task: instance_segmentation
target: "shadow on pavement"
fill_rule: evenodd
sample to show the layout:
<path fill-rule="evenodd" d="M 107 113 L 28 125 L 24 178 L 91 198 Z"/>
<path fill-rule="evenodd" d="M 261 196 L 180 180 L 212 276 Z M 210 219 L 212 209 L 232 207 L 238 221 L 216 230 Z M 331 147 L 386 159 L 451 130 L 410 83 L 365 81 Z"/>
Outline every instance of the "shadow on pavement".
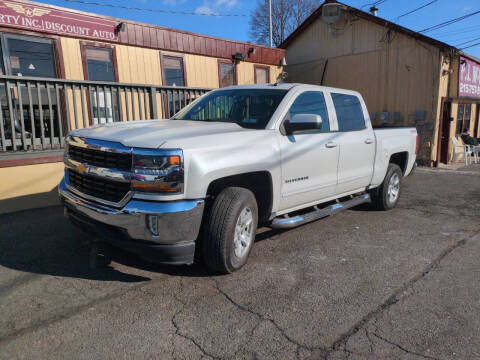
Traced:
<path fill-rule="evenodd" d="M 35 274 L 39 274 L 95 280 L 131 283 L 152 280 L 148 277 L 123 272 L 110 266 L 90 267 L 90 253 L 92 236 L 83 232 L 63 217 L 63 206 L 45 208 L 35 209 L 0 215 L 0 265 L 10 269 Z M 111 246 L 103 245 L 103 252 L 115 262 L 135 269 L 155 273 L 161 273 L 174 276 L 195 277 L 204 277 L 218 275 L 210 271 L 200 262 L 190 266 L 164 266 L 149 262 L 133 254 Z M 281 230 L 262 228 L 256 236 L 255 242 L 260 242 L 284 233 L 290 230 Z M 372 209 L 366 205 L 354 209 L 360 211 L 368 211 Z"/>
<path fill-rule="evenodd" d="M 63 207 L 51 207 L 0 215 L 0 265 L 10 269 L 30 273 L 96 280 L 125 282 L 130 283 L 148 281 L 149 277 L 125 273 L 108 266 L 97 268 L 90 268 L 89 263 L 91 244 L 90 236 L 78 229 L 63 217 Z M 125 252 L 119 249 L 110 247 L 106 250 L 113 261 L 142 270 L 180 276 L 212 276 L 199 265 L 187 266 L 161 266 L 147 262 L 130 253 Z"/>

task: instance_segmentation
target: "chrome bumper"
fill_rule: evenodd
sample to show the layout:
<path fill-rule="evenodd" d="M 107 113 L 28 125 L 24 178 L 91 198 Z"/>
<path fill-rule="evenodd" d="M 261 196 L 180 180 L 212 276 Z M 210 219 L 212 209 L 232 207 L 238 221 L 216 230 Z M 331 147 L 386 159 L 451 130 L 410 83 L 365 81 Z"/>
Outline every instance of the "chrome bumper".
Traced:
<path fill-rule="evenodd" d="M 204 200 L 194 200 L 163 202 L 153 202 L 137 200 L 130 200 L 122 209 L 117 209 L 86 200 L 74 194 L 67 189 L 64 178 L 58 186 L 60 196 L 67 210 L 100 223 L 115 227 L 123 232 L 132 240 L 142 240 L 151 242 L 161 245 L 170 245 L 185 242 L 195 242 L 200 229 L 204 206 Z M 158 235 L 151 232 L 147 226 L 149 216 L 156 216 L 158 223 Z"/>

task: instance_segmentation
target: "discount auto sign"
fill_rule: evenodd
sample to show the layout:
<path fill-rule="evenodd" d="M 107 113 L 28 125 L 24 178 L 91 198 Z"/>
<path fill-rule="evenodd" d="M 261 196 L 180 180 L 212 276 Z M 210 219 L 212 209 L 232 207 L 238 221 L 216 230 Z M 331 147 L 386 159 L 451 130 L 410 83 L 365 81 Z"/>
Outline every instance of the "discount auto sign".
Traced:
<path fill-rule="evenodd" d="M 81 14 L 74 12 L 65 11 L 50 7 L 38 6 L 36 3 L 31 5 L 27 3 L 14 1 L 0 1 L 0 25 L 30 30 L 54 33 L 59 35 L 63 34 L 78 37 L 91 38 L 101 40 L 116 41 L 117 37 L 115 33 L 115 29 L 116 23 L 111 20 Z"/>
<path fill-rule="evenodd" d="M 480 98 L 480 64 L 464 57 L 460 57 L 459 78 L 459 97 Z"/>

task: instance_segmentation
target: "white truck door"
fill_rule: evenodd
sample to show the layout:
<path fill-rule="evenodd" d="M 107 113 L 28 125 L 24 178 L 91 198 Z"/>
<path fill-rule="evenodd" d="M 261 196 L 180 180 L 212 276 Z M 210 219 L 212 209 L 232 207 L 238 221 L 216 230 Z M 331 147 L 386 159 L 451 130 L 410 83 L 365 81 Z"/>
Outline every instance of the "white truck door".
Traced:
<path fill-rule="evenodd" d="M 338 93 L 331 91 L 331 96 L 335 110 L 338 127 L 338 141 L 340 149 L 338 168 L 338 179 L 337 183 L 336 194 L 339 195 L 344 193 L 363 189 L 370 184 L 373 172 L 375 149 L 375 137 L 364 102 L 354 93 Z"/>
<path fill-rule="evenodd" d="M 288 120 L 297 114 L 311 114 L 320 115 L 322 119 L 322 129 L 297 132 L 291 135 L 278 134 L 281 153 L 281 169 L 282 179 L 281 190 L 280 211 L 288 209 L 292 211 L 297 207 L 305 207 L 306 204 L 313 203 L 334 195 L 337 181 L 337 168 L 339 149 L 336 139 L 337 134 L 331 131 L 334 123 L 328 113 L 333 112 L 331 102 L 327 102 L 323 91 L 304 91 L 294 99 L 284 119 Z"/>

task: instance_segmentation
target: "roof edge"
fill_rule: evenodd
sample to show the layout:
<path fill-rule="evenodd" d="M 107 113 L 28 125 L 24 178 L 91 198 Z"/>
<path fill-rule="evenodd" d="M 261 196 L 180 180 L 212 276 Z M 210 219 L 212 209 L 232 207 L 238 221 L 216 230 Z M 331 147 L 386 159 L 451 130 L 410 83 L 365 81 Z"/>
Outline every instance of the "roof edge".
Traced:
<path fill-rule="evenodd" d="M 22 0 L 13 0 L 16 2 L 32 6 L 39 6 L 65 12 L 69 12 L 74 14 L 87 16 L 114 21 L 119 23 L 122 22 L 146 28 L 151 28 L 181 34 L 200 37 L 216 41 L 228 42 L 233 46 L 237 45 L 254 47 L 260 50 L 271 52 L 271 54 L 276 53 L 279 58 L 282 53 L 284 57 L 285 50 L 280 48 L 275 48 L 250 42 L 245 42 L 236 40 L 198 33 L 152 24 L 140 22 L 123 18 L 114 17 L 70 8 L 68 7 L 46 4 L 38 1 Z M 121 43 L 121 41 L 113 42 L 106 40 L 101 40 L 105 42 L 116 43 Z M 58 34 L 61 36 L 73 37 L 71 35 L 65 34 Z M 275 65 L 272 63 L 268 62 L 264 64 Z M 170 49 L 162 49 L 168 51 L 173 51 Z M 184 52 L 186 51 L 178 50 L 180 52 Z"/>
<path fill-rule="evenodd" d="M 325 4 L 336 3 L 344 6 L 346 10 L 365 20 L 373 22 L 379 25 L 387 27 L 393 30 L 408 36 L 410 36 L 427 43 L 442 49 L 459 51 L 455 47 L 412 30 L 396 24 L 388 20 L 373 15 L 369 13 L 345 4 L 335 0 L 325 0 L 304 22 L 280 44 L 279 48 L 285 49 L 300 33 L 321 16 L 322 8 Z"/>

